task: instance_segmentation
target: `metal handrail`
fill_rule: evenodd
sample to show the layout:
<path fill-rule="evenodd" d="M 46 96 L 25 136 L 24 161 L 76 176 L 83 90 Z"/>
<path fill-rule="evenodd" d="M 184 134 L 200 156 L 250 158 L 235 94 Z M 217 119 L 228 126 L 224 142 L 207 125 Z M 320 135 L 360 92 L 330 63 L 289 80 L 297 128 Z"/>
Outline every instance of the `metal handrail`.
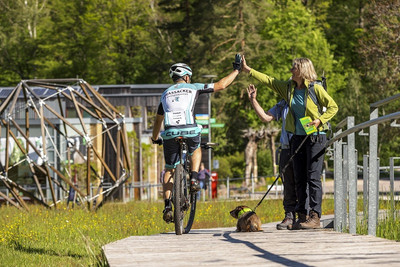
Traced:
<path fill-rule="evenodd" d="M 400 111 L 398 112 L 392 113 L 381 117 L 364 122 L 354 126 L 355 127 L 350 128 L 335 136 L 327 142 L 326 147 L 328 147 L 334 143 L 336 141 L 343 138 L 352 133 L 357 132 L 361 130 L 377 124 L 379 124 L 392 120 L 400 118 Z"/>
<path fill-rule="evenodd" d="M 396 100 L 399 99 L 400 99 L 400 93 L 398 94 L 397 94 L 393 96 L 387 98 L 376 102 L 371 104 L 370 105 L 371 108 L 377 108 L 391 102 Z"/>

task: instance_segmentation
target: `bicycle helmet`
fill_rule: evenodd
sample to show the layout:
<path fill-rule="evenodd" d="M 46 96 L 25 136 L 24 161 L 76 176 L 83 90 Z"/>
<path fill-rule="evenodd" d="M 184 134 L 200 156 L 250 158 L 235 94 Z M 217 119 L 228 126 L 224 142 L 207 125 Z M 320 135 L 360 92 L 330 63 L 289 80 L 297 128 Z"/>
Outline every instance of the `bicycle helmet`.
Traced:
<path fill-rule="evenodd" d="M 187 75 L 188 75 L 190 79 L 192 75 L 192 71 L 191 69 L 187 64 L 183 63 L 176 63 L 171 66 L 169 70 L 169 75 L 172 79 L 177 78 L 181 78 Z"/>

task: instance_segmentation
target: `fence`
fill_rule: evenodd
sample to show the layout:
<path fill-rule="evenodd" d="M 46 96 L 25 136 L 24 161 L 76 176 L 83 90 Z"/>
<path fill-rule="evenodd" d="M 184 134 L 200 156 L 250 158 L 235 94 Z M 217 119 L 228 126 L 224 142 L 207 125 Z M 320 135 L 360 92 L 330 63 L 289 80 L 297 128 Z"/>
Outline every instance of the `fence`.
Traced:
<path fill-rule="evenodd" d="M 357 151 L 355 147 L 355 133 L 367 128 L 369 128 L 369 155 L 363 155 L 363 185 L 364 215 L 366 214 L 368 218 L 368 234 L 375 236 L 378 217 L 379 203 L 379 170 L 378 145 L 378 125 L 392 120 L 390 127 L 399 127 L 395 120 L 400 118 L 400 112 L 396 112 L 379 117 L 379 107 L 400 99 L 400 94 L 396 95 L 379 101 L 370 105 L 370 120 L 354 126 L 354 117 L 350 116 L 338 124 L 333 138 L 327 143 L 327 147 L 333 144 L 334 148 L 335 211 L 334 227 L 336 231 L 343 231 L 347 229 L 347 217 L 349 224 L 349 231 L 352 235 L 356 233 L 357 217 Z M 390 157 L 390 170 L 391 192 L 394 192 L 394 161 L 398 157 Z M 348 195 L 348 214 L 346 200 Z M 347 138 L 347 142 L 343 141 Z"/>

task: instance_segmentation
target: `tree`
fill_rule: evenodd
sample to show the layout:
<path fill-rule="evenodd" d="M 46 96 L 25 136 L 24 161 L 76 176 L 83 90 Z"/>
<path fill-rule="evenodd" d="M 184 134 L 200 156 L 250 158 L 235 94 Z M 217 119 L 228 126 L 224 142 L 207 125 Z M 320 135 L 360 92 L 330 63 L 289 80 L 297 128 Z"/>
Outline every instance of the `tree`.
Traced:
<path fill-rule="evenodd" d="M 358 53 L 360 59 L 358 68 L 362 71 L 363 85 L 362 93 L 367 97 L 367 103 L 373 103 L 388 97 L 398 94 L 398 90 L 400 86 L 400 47 L 399 42 L 400 30 L 399 26 L 400 20 L 400 1 L 382 0 L 384 1 L 371 1 L 366 5 L 363 18 L 364 24 L 363 31 L 359 40 Z M 388 157 L 394 153 L 399 153 L 399 149 L 397 145 L 400 141 L 398 133 L 398 128 L 393 128 L 386 125 L 385 131 L 379 131 L 380 155 L 385 161 L 383 164 L 387 164 Z M 390 113 L 398 110 L 398 102 L 379 108 L 384 113 Z M 384 142 L 391 139 L 390 143 Z M 367 120 L 368 116 L 363 118 Z M 369 114 L 367 109 L 366 115 Z"/>
<path fill-rule="evenodd" d="M 0 0 L 0 11 L 2 15 L 0 18 L 0 67 L 1 79 L 0 84 L 8 86 L 16 83 L 21 79 L 34 78 L 39 72 L 37 64 L 37 59 L 39 47 L 39 42 L 38 37 L 40 29 L 39 25 L 43 19 L 48 15 L 48 4 L 46 0 L 32 0 L 28 1 L 18 0 L 12 1 Z"/>

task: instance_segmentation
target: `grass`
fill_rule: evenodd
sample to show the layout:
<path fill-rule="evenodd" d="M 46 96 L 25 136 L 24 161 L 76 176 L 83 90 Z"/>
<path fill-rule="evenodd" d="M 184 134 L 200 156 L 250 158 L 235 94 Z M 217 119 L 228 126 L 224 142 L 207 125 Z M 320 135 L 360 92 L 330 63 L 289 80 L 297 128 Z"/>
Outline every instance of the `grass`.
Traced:
<path fill-rule="evenodd" d="M 96 212 L 87 211 L 80 208 L 70 209 L 62 206 L 52 210 L 46 209 L 41 206 L 30 206 L 30 212 L 23 212 L 11 206 L 4 206 L 0 208 L 0 266 L 103 266 L 107 264 L 100 248 L 105 244 L 134 235 L 149 235 L 175 231 L 173 225 L 164 223 L 161 216 L 163 207 L 162 201 L 153 203 L 136 201 L 125 204 L 117 203 L 108 203 Z M 229 211 L 233 209 L 238 205 L 247 205 L 253 208 L 259 201 L 227 201 L 199 202 L 193 228 L 235 227 L 237 221 L 229 215 Z M 256 210 L 263 223 L 280 221 L 283 215 L 282 200 L 265 200 Z M 332 214 L 334 210 L 333 199 L 323 200 L 323 214 Z"/>
<path fill-rule="evenodd" d="M 384 212 L 378 216 L 378 223 L 376 227 L 376 236 L 391 240 L 400 241 L 400 216 L 399 212 L 400 207 L 400 203 L 396 201 L 394 203 L 394 207 L 393 207 L 390 199 L 388 200 L 379 200 L 379 210 Z M 368 235 L 368 220 L 365 215 L 365 217 L 358 219 L 356 232 L 357 234 Z M 359 202 L 358 209 L 362 211 L 362 206 Z"/>

